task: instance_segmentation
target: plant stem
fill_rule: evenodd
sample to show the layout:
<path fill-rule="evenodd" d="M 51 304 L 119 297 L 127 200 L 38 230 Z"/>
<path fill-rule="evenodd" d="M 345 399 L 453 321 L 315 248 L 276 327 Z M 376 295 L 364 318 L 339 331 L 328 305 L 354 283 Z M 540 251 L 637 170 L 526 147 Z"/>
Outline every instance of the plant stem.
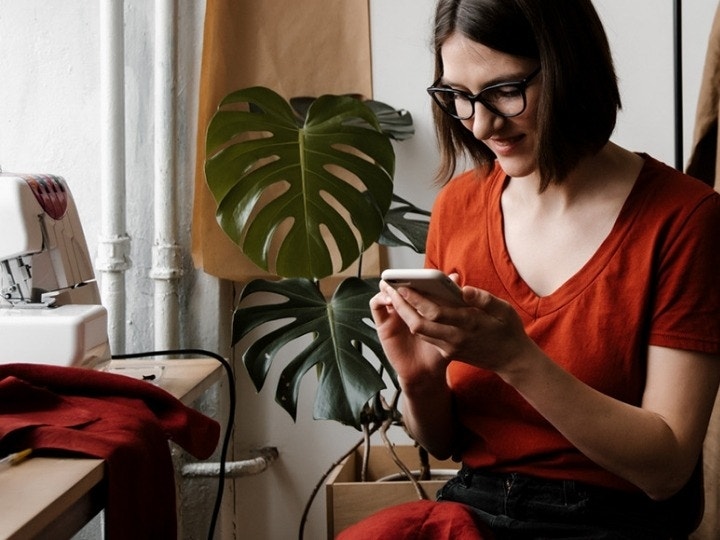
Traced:
<path fill-rule="evenodd" d="M 304 509 L 300 522 L 298 539 L 303 540 L 304 534 L 304 529 L 310 509 L 320 489 L 331 472 L 338 466 L 360 446 L 365 442 L 364 436 L 328 468 L 314 487 Z M 378 430 L 380 426 L 375 426 L 369 430 L 369 435 L 371 435 Z"/>
<path fill-rule="evenodd" d="M 421 467 L 420 470 L 420 480 L 431 480 L 431 469 L 429 461 L 429 452 L 423 447 L 417 444 Z"/>
<path fill-rule="evenodd" d="M 380 431 L 383 442 L 401 471 L 407 476 L 413 485 L 420 499 L 428 499 L 423 489 L 407 468 L 400 460 L 396 454 L 387 436 L 387 431 L 393 424 L 398 423 L 397 406 L 399 400 L 400 392 L 396 391 L 390 405 L 380 393 L 376 398 L 381 404 L 379 408 L 387 413 L 381 418 L 376 414 L 371 415 L 377 420 L 370 427 L 370 422 L 362 422 L 363 437 L 357 442 L 327 469 L 313 489 L 304 508 L 299 527 L 298 540 L 304 540 L 304 530 L 311 507 L 319 491 L 332 471 L 337 467 L 360 446 L 364 444 L 363 461 L 361 468 L 361 481 L 366 481 L 368 464 L 369 464 L 370 442 L 371 437 L 375 432 Z"/>
<path fill-rule="evenodd" d="M 364 423 L 363 427 L 364 439 L 363 457 L 361 469 L 360 474 L 360 481 L 363 482 L 367 481 L 367 474 L 369 461 L 370 451 L 370 441 L 371 433 L 368 425 Z"/>
<path fill-rule="evenodd" d="M 427 495 L 422 487 L 414 476 L 404 463 L 400 460 L 395 451 L 393 445 L 387 436 L 387 431 L 392 424 L 392 419 L 388 418 L 382 425 L 380 429 L 380 435 L 394 462 L 412 484 L 417 494 L 419 499 L 428 499 Z"/>

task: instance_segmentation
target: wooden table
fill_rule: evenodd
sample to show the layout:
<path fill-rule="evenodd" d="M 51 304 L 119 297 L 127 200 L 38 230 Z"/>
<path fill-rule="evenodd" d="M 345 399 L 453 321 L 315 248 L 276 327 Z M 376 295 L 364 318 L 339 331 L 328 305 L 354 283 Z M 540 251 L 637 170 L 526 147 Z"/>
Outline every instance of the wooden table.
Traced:
<path fill-rule="evenodd" d="M 71 537 L 96 515 L 105 506 L 104 461 L 100 459 L 31 457 L 20 464 L 0 471 L 0 539 L 25 540 L 35 538 L 56 540 Z M 111 362 L 110 370 L 131 376 L 158 375 L 157 384 L 189 406 L 222 376 L 223 369 L 220 363 L 213 359 L 187 359 L 141 360 L 116 360 Z"/>

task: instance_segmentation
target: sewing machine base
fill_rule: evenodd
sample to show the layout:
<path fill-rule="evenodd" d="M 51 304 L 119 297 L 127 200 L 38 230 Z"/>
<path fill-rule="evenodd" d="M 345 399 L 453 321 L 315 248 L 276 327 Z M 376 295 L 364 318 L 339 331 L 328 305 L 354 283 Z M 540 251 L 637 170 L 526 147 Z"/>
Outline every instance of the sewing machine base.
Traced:
<path fill-rule="evenodd" d="M 97 369 L 110 360 L 110 353 L 107 332 L 107 310 L 101 305 L 68 304 L 54 308 L 34 309 L 4 308 L 0 310 L 0 364 L 15 363 L 29 363 L 81 367 Z"/>

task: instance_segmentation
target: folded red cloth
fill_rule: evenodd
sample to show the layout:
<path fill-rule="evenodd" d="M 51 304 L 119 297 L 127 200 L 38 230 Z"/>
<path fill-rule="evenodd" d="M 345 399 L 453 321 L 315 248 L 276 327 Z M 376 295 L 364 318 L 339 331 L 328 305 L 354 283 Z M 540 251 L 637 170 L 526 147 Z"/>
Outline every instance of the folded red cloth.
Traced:
<path fill-rule="evenodd" d="M 219 441 L 220 428 L 218 423 L 184 404 L 162 389 L 152 384 L 121 375 L 85 369 L 31 364 L 0 364 L 0 447 L 6 452 L 27 448 L 59 454 L 96 457 L 106 459 L 108 495 L 105 513 L 106 535 L 109 540 L 150 538 L 157 539 L 175 539 L 177 535 L 174 470 L 168 440 L 174 441 L 198 459 L 205 459 L 211 455 Z"/>
<path fill-rule="evenodd" d="M 491 540 L 493 536 L 487 527 L 475 517 L 471 509 L 465 505 L 456 502 L 444 501 L 417 500 L 388 507 L 347 528 L 337 535 L 337 540 L 371 540 L 382 539 L 405 540 Z"/>

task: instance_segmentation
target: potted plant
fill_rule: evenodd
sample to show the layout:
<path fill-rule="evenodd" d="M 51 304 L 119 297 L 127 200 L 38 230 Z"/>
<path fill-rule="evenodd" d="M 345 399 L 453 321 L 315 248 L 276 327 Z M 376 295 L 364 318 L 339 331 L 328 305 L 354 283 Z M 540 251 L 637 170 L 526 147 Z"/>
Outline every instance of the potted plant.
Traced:
<path fill-rule="evenodd" d="M 256 265 L 281 279 L 259 279 L 249 282 L 241 292 L 240 303 L 233 315 L 232 344 L 252 336 L 241 358 L 258 392 L 279 352 L 302 337 L 310 339 L 306 347 L 282 366 L 275 399 L 295 420 L 299 387 L 304 376 L 312 371 L 318 378 L 313 417 L 334 420 L 362 431 L 364 436 L 345 458 L 364 442 L 367 453 L 372 432 L 380 431 L 384 442 L 392 450 L 385 433 L 390 426 L 403 424 L 397 409 L 398 386 L 394 370 L 385 357 L 371 321 L 368 301 L 377 291 L 378 277 L 361 278 L 363 253 L 374 244 L 405 246 L 423 253 L 429 214 L 393 194 L 395 156 L 391 140 L 404 140 L 414 133 L 410 114 L 376 101 L 365 101 L 357 96 L 326 96 L 286 100 L 268 88 L 254 87 L 233 92 L 223 99 L 208 126 L 205 169 L 208 185 L 217 203 L 217 220 L 225 232 Z M 358 275 L 342 280 L 328 300 L 321 285 L 358 261 Z M 381 392 L 388 387 L 396 393 L 388 400 Z M 392 457 L 402 467 L 402 459 Z"/>

